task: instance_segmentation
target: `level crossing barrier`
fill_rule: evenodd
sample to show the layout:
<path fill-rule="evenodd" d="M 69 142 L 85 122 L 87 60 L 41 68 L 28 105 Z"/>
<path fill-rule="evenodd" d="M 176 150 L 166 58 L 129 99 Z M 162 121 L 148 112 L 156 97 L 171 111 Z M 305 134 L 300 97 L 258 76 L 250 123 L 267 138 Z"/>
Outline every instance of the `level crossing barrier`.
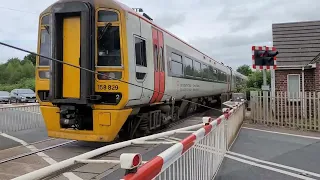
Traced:
<path fill-rule="evenodd" d="M 38 103 L 32 103 L 30 104 L 25 104 L 19 105 L 7 104 L 0 106 L 0 132 L 4 133 L 18 131 L 32 129 L 34 128 L 45 127 Z"/>
<path fill-rule="evenodd" d="M 204 117 L 203 119 L 205 126 L 201 128 L 176 144 L 172 146 L 139 168 L 133 166 L 125 169 L 127 170 L 125 175 L 122 180 L 150 180 L 154 179 L 159 180 L 171 180 L 175 179 L 188 180 L 211 180 L 216 175 L 223 160 L 225 154 L 229 149 L 236 136 L 244 117 L 245 109 L 244 105 L 236 104 L 236 107 L 231 110 L 225 110 L 223 115 L 212 121 L 212 119 L 208 117 Z M 129 159 L 123 162 L 130 161 L 131 160 Z M 134 162 L 134 158 L 131 161 Z"/>
<path fill-rule="evenodd" d="M 40 169 L 13 179 L 16 180 L 31 180 L 41 179 L 53 175 L 55 176 L 64 169 L 79 163 L 85 164 L 96 163 L 108 163 L 119 164 L 121 168 L 125 170 L 125 175 L 122 180 L 127 180 L 176 179 L 190 179 L 194 180 L 199 179 L 211 179 L 216 175 L 223 160 L 225 154 L 229 149 L 236 136 L 244 117 L 245 107 L 242 103 L 235 103 L 232 107 L 223 109 L 224 114 L 216 119 L 209 117 L 203 117 L 203 123 L 157 134 L 105 146 L 97 149 Z M 174 144 L 166 150 L 149 161 L 145 162 L 142 155 L 138 153 L 122 153 L 119 160 L 98 160 L 93 158 L 111 151 L 131 146 L 137 144 Z M 181 141 L 172 141 L 172 138 L 165 141 L 167 136 L 172 136 L 176 134 L 187 134 L 191 134 Z"/>

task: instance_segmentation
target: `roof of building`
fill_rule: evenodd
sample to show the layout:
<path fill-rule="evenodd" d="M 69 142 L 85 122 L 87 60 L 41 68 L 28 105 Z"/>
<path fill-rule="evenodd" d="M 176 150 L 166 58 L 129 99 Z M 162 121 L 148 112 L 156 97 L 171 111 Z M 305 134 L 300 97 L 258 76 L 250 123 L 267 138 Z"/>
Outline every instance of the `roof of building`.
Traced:
<path fill-rule="evenodd" d="M 320 21 L 305 21 L 301 22 L 278 23 L 272 25 L 273 37 L 273 46 L 276 47 L 279 52 L 279 55 L 277 55 L 277 65 L 279 66 L 302 65 L 306 65 L 313 61 L 320 53 Z"/>

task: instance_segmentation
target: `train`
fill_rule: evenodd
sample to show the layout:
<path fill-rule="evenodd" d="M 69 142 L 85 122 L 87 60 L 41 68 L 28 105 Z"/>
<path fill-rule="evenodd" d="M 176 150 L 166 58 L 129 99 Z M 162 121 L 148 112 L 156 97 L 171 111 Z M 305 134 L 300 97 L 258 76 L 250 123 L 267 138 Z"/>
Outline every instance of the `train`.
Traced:
<path fill-rule="evenodd" d="M 154 21 L 150 16 L 115 0 L 60 0 L 43 10 L 39 17 L 38 46 L 37 52 L 42 56 L 37 56 L 36 65 L 36 94 L 49 137 L 82 141 L 105 142 L 111 142 L 118 138 L 125 139 L 130 139 L 150 134 L 196 111 L 203 106 L 209 106 L 215 103 L 221 103 L 222 97 L 230 98 L 230 94 L 235 91 L 237 83 L 246 81 L 247 77 L 235 71 L 230 67 L 213 59 L 158 25 Z"/>

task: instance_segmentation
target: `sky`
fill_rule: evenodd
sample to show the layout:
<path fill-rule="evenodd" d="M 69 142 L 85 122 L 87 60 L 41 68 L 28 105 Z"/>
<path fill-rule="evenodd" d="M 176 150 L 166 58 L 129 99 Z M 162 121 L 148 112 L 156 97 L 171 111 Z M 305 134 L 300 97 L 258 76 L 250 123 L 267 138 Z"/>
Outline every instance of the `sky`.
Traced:
<path fill-rule="evenodd" d="M 301 21 L 320 20 L 318 13 L 320 6 L 320 0 L 223 0 L 164 0 L 160 1 L 152 0 L 118 0 L 130 7 L 135 8 L 143 8 L 144 12 L 153 18 L 155 23 L 161 26 L 214 59 L 234 68 L 244 64 L 251 65 L 251 46 L 256 45 L 272 46 L 272 24 L 290 22 Z M 37 39 L 38 17 L 40 12 L 58 0 L 11 0 L 9 1 L 3 1 L 0 6 L 0 41 L 26 49 L 35 52 L 37 47 Z M 23 58 L 26 54 L 0 45 L 0 63 L 4 62 L 8 59 L 14 57 Z"/>

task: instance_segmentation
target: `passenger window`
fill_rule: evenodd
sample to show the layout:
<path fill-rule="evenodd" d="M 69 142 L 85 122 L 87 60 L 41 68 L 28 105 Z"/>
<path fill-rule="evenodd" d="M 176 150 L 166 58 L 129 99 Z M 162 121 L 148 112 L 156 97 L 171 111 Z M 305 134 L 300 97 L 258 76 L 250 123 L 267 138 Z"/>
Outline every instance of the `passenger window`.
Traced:
<path fill-rule="evenodd" d="M 116 12 L 110 11 L 99 11 L 98 14 L 98 22 L 114 22 L 118 21 L 118 14 Z"/>
<path fill-rule="evenodd" d="M 147 67 L 146 50 L 146 44 L 145 40 L 141 39 L 137 37 L 135 37 L 135 49 L 136 65 L 138 66 L 142 66 Z"/>
<path fill-rule="evenodd" d="M 171 58 L 172 58 L 171 65 L 171 72 L 176 75 L 183 75 L 183 71 L 182 56 L 178 55 L 174 53 L 172 53 Z"/>
<path fill-rule="evenodd" d="M 99 33 L 98 38 L 98 61 L 97 65 L 100 66 L 121 66 L 121 55 L 120 40 L 119 27 L 117 26 L 111 26 L 104 31 L 105 27 L 99 27 L 98 30 Z"/>
<path fill-rule="evenodd" d="M 209 77 L 209 72 L 208 74 L 209 71 L 208 66 L 204 64 L 203 65 L 203 72 L 202 70 L 203 74 L 203 78 L 208 79 Z"/>
<path fill-rule="evenodd" d="M 172 53 L 172 60 L 179 62 L 182 62 L 182 56 L 178 55 L 174 53 Z"/>
<path fill-rule="evenodd" d="M 212 80 L 214 79 L 213 68 L 212 66 L 209 66 L 208 73 L 208 77 L 211 81 Z"/>
<path fill-rule="evenodd" d="M 188 76 L 193 76 L 193 60 L 187 57 L 185 59 L 185 74 Z"/>
<path fill-rule="evenodd" d="M 183 75 L 183 67 L 182 63 L 176 62 L 177 61 L 172 61 L 172 73 L 176 75 Z"/>
<path fill-rule="evenodd" d="M 202 77 L 201 73 L 202 75 L 201 70 L 201 64 L 199 62 L 195 61 L 194 62 L 193 66 L 194 64 L 193 68 L 194 66 L 194 76 L 196 77 L 200 77 L 201 78 Z"/>

